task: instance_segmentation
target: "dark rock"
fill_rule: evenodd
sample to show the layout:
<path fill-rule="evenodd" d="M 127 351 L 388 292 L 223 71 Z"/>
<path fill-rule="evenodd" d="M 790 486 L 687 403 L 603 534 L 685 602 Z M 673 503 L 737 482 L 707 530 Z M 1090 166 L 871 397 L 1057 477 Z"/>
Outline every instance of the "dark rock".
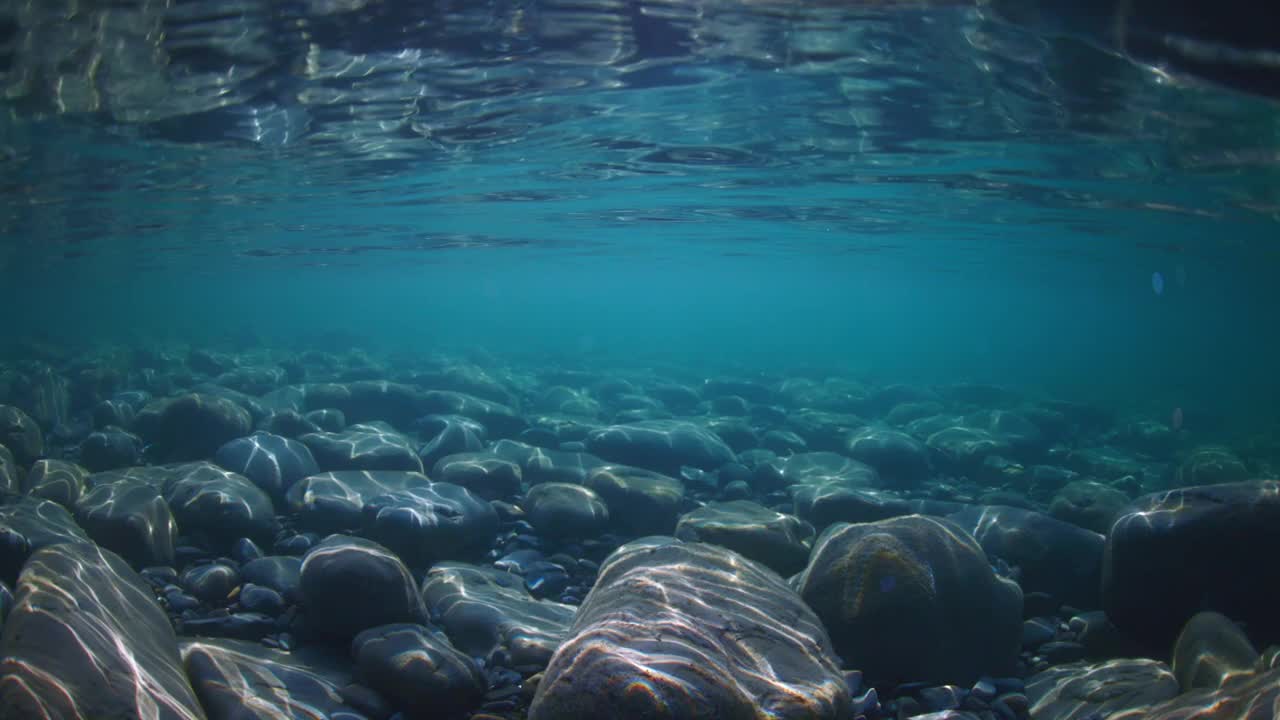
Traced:
<path fill-rule="evenodd" d="M 934 401 L 926 401 L 922 402 L 904 402 L 893 407 L 885 417 L 885 422 L 894 426 L 903 426 L 913 421 L 924 418 L 936 416 L 944 412 L 944 407 L 941 403 Z"/>
<path fill-rule="evenodd" d="M 803 453 L 809 449 L 806 441 L 796 433 L 786 430 L 770 430 L 761 437 L 761 446 L 774 452 L 781 454 Z"/>
<path fill-rule="evenodd" d="M 23 567 L 32 553 L 43 548 L 60 543 L 89 543 L 89 538 L 65 508 L 51 501 L 34 498 L 21 498 L 0 506 L 0 581 L 12 584 L 16 582 Z"/>
<path fill-rule="evenodd" d="M 349 638 L 368 628 L 399 622 L 416 622 L 425 618 L 423 606 L 413 579 L 405 565 L 385 547 L 364 539 L 334 534 L 309 551 L 303 558 L 300 577 L 301 598 L 309 626 L 322 634 L 339 638 Z"/>
<path fill-rule="evenodd" d="M 774 392 L 764 384 L 753 380 L 730 378 L 707 378 L 704 382 L 700 392 L 703 398 L 713 399 L 718 397 L 739 396 L 751 402 L 767 404 L 774 401 Z"/>
<path fill-rule="evenodd" d="M 258 431 L 291 439 L 310 433 L 323 432 L 323 428 L 294 409 L 285 409 L 270 411 L 256 426 Z"/>
<path fill-rule="evenodd" d="M 1088 656 L 1092 659 L 1109 659 L 1142 655 L 1143 648 L 1132 638 L 1115 626 L 1101 610 L 1077 614 L 1071 618 L 1071 625 L 1075 630 L 1078 642 L 1085 646 Z"/>
<path fill-rule="evenodd" d="M 785 489 L 795 490 L 795 486 L 838 486 L 848 488 L 871 488 L 881 485 L 880 476 L 874 468 L 864 463 L 835 453 L 820 451 L 794 454 L 784 458 L 776 458 L 757 464 L 753 474 L 752 483 L 757 490 L 763 492 Z"/>
<path fill-rule="evenodd" d="M 850 434 L 859 431 L 867 426 L 867 421 L 856 415 L 836 413 L 813 409 L 806 409 L 788 415 L 786 429 L 793 431 L 805 440 L 810 450 L 848 453 L 847 442 Z"/>
<path fill-rule="evenodd" d="M 1105 540 L 1101 535 L 1033 511 L 999 506 L 973 506 L 948 517 L 975 536 L 987 554 L 1000 557 L 1021 569 L 1020 584 L 1025 590 L 1046 592 L 1063 602 L 1090 609 L 1100 607 L 1101 603 L 1098 593 Z"/>
<path fill-rule="evenodd" d="M 1157 652 L 1168 653 L 1183 625 L 1200 610 L 1214 610 L 1244 624 L 1251 640 L 1260 646 L 1280 643 L 1280 614 L 1275 612 L 1274 598 L 1280 597 L 1280 575 L 1259 570 L 1272 548 L 1280 547 L 1280 482 L 1261 480 L 1171 490 L 1139 498 L 1117 519 L 1107 540 L 1102 587 L 1103 607 L 1113 622 Z"/>
<path fill-rule="evenodd" d="M 620 465 L 608 465 L 592 470 L 587 477 L 584 485 L 598 494 L 605 503 L 612 526 L 621 533 L 635 536 L 654 535 L 668 535 L 674 532 L 680 509 L 684 501 L 684 486 L 680 480 L 648 470 Z"/>
<path fill-rule="evenodd" d="M 517 463 L 521 468 L 523 479 L 529 486 L 547 482 L 562 482 L 582 484 L 591 470 L 609 463 L 588 453 L 558 451 L 535 447 L 509 440 L 500 440 L 491 447 L 491 452 L 499 457 Z"/>
<path fill-rule="evenodd" d="M 678 475 L 681 467 L 686 465 L 710 471 L 734 459 L 732 450 L 713 432 L 692 423 L 672 420 L 653 420 L 638 423 L 609 426 L 592 432 L 587 438 L 587 446 L 591 453 L 610 461 L 650 469 L 670 475 Z"/>
<path fill-rule="evenodd" d="M 351 649 L 358 675 L 371 687 L 380 692 L 411 717 L 432 718 L 448 718 L 460 716 L 479 707 L 483 700 L 486 687 L 485 678 L 471 658 L 455 649 L 444 635 L 420 625 L 399 624 L 382 626 L 365 630 L 354 638 Z"/>
<path fill-rule="evenodd" d="M 868 427 L 849 435 L 845 450 L 849 456 L 876 469 L 888 486 L 899 488 L 915 487 L 927 480 L 930 472 L 927 448 L 910 435 L 884 427 Z"/>
<path fill-rule="evenodd" d="M 134 423 L 134 429 L 143 439 L 152 444 L 156 455 L 170 461 L 197 460 L 211 457 L 221 445 L 231 440 L 248 434 L 252 426 L 252 418 L 247 410 L 227 398 L 205 394 L 187 394 L 175 398 L 156 400 L 146 405 L 138 414 Z"/>
<path fill-rule="evenodd" d="M 73 508 L 84 491 L 89 472 L 77 464 L 59 460 L 40 460 L 33 464 L 25 479 L 25 492 L 32 497 L 49 500 L 69 509 Z"/>
<path fill-rule="evenodd" d="M 22 473 L 17 466 L 12 454 L 4 445 L 0 445 L 0 492 L 4 492 L 16 494 L 20 492 L 22 483 Z"/>
<path fill-rule="evenodd" d="M 1022 641 L 1022 649 L 1027 650 L 1032 650 L 1053 640 L 1056 634 L 1056 626 L 1053 622 L 1040 618 L 1033 618 L 1023 622 Z"/>
<path fill-rule="evenodd" d="M 1182 486 L 1193 486 L 1240 482 L 1249 479 L 1249 472 L 1245 465 L 1230 449 L 1220 446 L 1202 446 L 1193 450 L 1179 465 L 1177 473 L 1177 485 Z"/>
<path fill-rule="evenodd" d="M 325 432 L 303 435 L 299 439 L 310 451 L 319 467 L 326 471 L 347 471 L 354 470 L 423 472 L 423 466 L 413 446 L 407 438 L 383 423 L 352 424 L 338 434 Z"/>
<path fill-rule="evenodd" d="M 344 384 L 315 384 L 306 386 L 304 409 L 310 412 L 305 416 L 325 428 L 324 424 L 311 416 L 311 411 L 333 409 L 340 411 L 345 422 L 354 424 L 381 421 L 398 428 L 407 428 L 411 426 L 415 418 L 432 411 L 427 409 L 423 393 L 412 386 L 379 380 L 360 380 Z"/>
<path fill-rule="evenodd" d="M 444 628 L 454 646 L 469 656 L 491 661 L 500 656 L 511 666 L 544 668 L 566 637 L 576 609 L 572 606 L 533 598 L 519 575 L 503 571 L 457 563 L 438 563 L 428 572 L 422 588 L 422 595 L 434 623 Z"/>
<path fill-rule="evenodd" d="M 489 503 L 477 497 L 461 486 L 440 482 L 388 492 L 367 498 L 362 509 L 364 534 L 394 551 L 406 562 L 415 567 L 424 567 L 445 559 L 465 560 L 477 557 L 491 546 L 499 525 L 497 513 Z"/>
<path fill-rule="evenodd" d="M 302 478 L 319 473 L 319 468 L 308 447 L 301 442 L 265 432 L 256 432 L 250 436 L 233 440 L 219 448 L 213 461 L 228 471 L 245 477 L 276 501 L 282 500 L 289 487 Z"/>
<path fill-rule="evenodd" d="M 1081 477 L 1079 473 L 1065 468 L 1049 465 L 1032 465 L 1027 470 L 1026 478 L 1028 482 L 1028 494 L 1031 498 L 1047 501 L 1054 497 L 1059 490 Z"/>
<path fill-rule="evenodd" d="M 1227 617 L 1215 612 L 1199 612 L 1190 619 L 1179 635 L 1174 647 L 1172 667 L 1180 689 L 1184 692 L 1200 688 L 1216 689 L 1221 686 L 1232 676 L 1250 673 L 1257 667 L 1260 656 L 1244 632 Z"/>
<path fill-rule="evenodd" d="M 120 469 L 137 465 L 141 462 L 143 444 L 140 438 L 117 427 L 108 427 L 89 434 L 79 446 L 79 460 L 90 472 L 101 472 Z"/>
<path fill-rule="evenodd" d="M 929 436 L 926 445 L 933 450 L 941 465 L 951 471 L 959 473 L 972 472 L 979 470 L 988 456 L 995 455 L 1010 455 L 1013 447 L 1005 440 L 982 429 L 964 426 L 952 426 L 936 432 Z"/>
<path fill-rule="evenodd" d="M 181 586 L 193 596 L 210 605 L 221 606 L 228 603 L 233 590 L 240 585 L 240 576 L 236 569 L 228 565 L 217 563 L 211 563 L 188 568 L 180 577 Z"/>
<path fill-rule="evenodd" d="M 803 597 L 825 623 L 844 662 L 863 671 L 869 683 L 894 685 L 913 680 L 969 684 L 984 673 L 1001 674 L 1012 672 L 1017 660 L 1021 634 L 1021 592 L 1016 584 L 994 574 L 981 547 L 964 529 L 950 521 L 922 516 L 909 516 L 872 523 L 831 525 L 815 543 L 807 569 L 793 581 Z"/>
<path fill-rule="evenodd" d="M 288 653 L 265 648 L 261 644 L 234 640 L 203 639 L 181 643 L 182 658 L 193 687 L 210 720 L 263 720 L 315 718 L 355 720 L 367 717 L 348 701 L 342 690 L 353 679 L 346 654 L 319 647 L 311 647 Z"/>
<path fill-rule="evenodd" d="M 676 537 L 686 541 L 708 543 L 724 547 L 762 564 L 787 577 L 803 569 L 809 557 L 809 548 L 806 541 L 812 538 L 813 529 L 794 516 L 780 513 L 750 501 L 741 500 L 728 502 L 713 502 L 682 516 L 675 531 Z"/>
<path fill-rule="evenodd" d="M 93 540 L 104 547 L 119 554 L 137 566 L 170 565 L 174 562 L 177 537 L 177 525 L 172 512 L 156 484 L 121 473 L 102 473 L 91 476 L 91 489 L 83 495 L 75 509 L 76 520 Z"/>
<path fill-rule="evenodd" d="M 21 409 L 10 405 L 0 405 L 0 443 L 10 450 L 18 466 L 27 467 L 44 455 L 45 450 L 43 434 L 37 422 Z"/>
<path fill-rule="evenodd" d="M 300 595 L 301 561 L 298 557 L 280 556 L 267 556 L 244 564 L 240 569 L 240 574 L 243 581 L 276 591 L 289 602 L 294 602 Z"/>
<path fill-rule="evenodd" d="M 740 452 L 760 446 L 760 438 L 749 422 L 742 418 L 722 417 L 712 417 L 700 422 L 701 427 L 721 440 L 734 452 Z M 624 418 L 619 416 L 615 422 L 625 422 L 635 420 L 650 420 L 654 418 Z"/>
<path fill-rule="evenodd" d="M 1177 696 L 1178 686 L 1168 667 L 1163 663 L 1145 659 L 1125 659 L 1096 664 L 1078 663 L 1056 666 L 1036 674 L 1027 680 L 1026 695 L 1031 704 L 1031 715 L 1038 720 L 1095 720 L 1099 718 L 1126 718 L 1133 720 L 1146 717 L 1143 713 L 1153 705 Z"/>
<path fill-rule="evenodd" d="M 562 483 L 543 483 L 533 487 L 528 491 L 522 504 L 529 521 L 540 533 L 551 537 L 568 538 L 595 537 L 606 530 L 609 522 L 609 512 L 604 502 L 596 492 L 584 486 Z"/>
<path fill-rule="evenodd" d="M 286 495 L 286 504 L 290 514 L 294 516 L 299 526 L 323 533 L 357 530 L 364 524 L 364 507 L 370 499 L 383 495 L 418 488 L 429 488 L 431 483 L 426 476 L 415 472 L 389 471 L 345 471 L 325 473 L 305 478 L 292 485 Z"/>
<path fill-rule="evenodd" d="M 88 543 L 65 543 L 43 548 L 30 557 L 17 586 L 16 603 L 5 623 L 0 648 L 0 705 L 8 718 L 128 718 L 197 719 L 205 716 L 182 668 L 176 637 L 166 615 L 153 598 L 151 588 L 119 556 Z"/>
<path fill-rule="evenodd" d="M 1058 492 L 1049 507 L 1049 514 L 1058 519 L 1105 535 L 1109 532 L 1111 525 L 1130 502 L 1128 495 L 1108 485 L 1091 481 L 1078 480 L 1069 483 Z"/>
<path fill-rule="evenodd" d="M 287 604 L 282 594 L 274 589 L 246 582 L 242 587 L 239 594 L 236 598 L 236 602 L 243 611 L 273 617 L 278 615 L 285 610 Z"/>
<path fill-rule="evenodd" d="M 1042 644 L 1036 652 L 1052 665 L 1056 665 L 1078 661 L 1084 659 L 1087 653 L 1085 647 L 1078 643 L 1066 641 L 1055 641 Z"/>
<path fill-rule="evenodd" d="M 313 424 L 322 432 L 339 432 L 347 426 L 345 414 L 340 410 L 333 408 L 321 408 L 304 414 L 304 419 Z"/>
<path fill-rule="evenodd" d="M 260 613 L 240 612 L 184 619 L 179 622 L 179 630 L 185 636 L 229 638 L 243 640 L 261 640 L 278 628 L 275 618 Z"/>
<path fill-rule="evenodd" d="M 419 414 L 459 415 L 477 421 L 494 437 L 511 437 L 524 430 L 528 423 L 511 408 L 503 404 L 461 393 L 449 391 L 427 391 L 423 396 Z"/>
<path fill-rule="evenodd" d="M 416 420 L 415 424 L 424 437 L 431 437 L 419 450 L 419 456 L 425 468 L 434 468 L 443 457 L 462 453 L 481 452 L 485 447 L 487 433 L 483 425 L 478 422 L 459 415 L 430 415 Z"/>
<path fill-rule="evenodd" d="M 605 562 L 596 585 L 575 618 L 571 639 L 557 652 L 539 685 L 528 714 L 530 720 L 600 717 L 692 718 L 697 717 L 757 717 L 762 713 L 777 717 L 844 718 L 850 710 L 850 694 L 821 623 L 790 588 L 774 573 L 730 551 L 710 545 L 659 540 L 623 546 Z"/>
<path fill-rule="evenodd" d="M 478 497 L 488 500 L 511 498 L 519 494 L 522 488 L 522 469 L 517 463 L 486 452 L 466 452 L 443 457 L 432 467 L 431 476 L 434 480 L 455 484 L 466 488 Z"/>
<path fill-rule="evenodd" d="M 266 493 L 243 476 L 228 471 L 206 462 L 163 467 L 167 474 L 163 486 L 163 495 L 183 533 L 198 533 L 227 548 L 237 539 L 244 537 L 266 540 L 274 535 L 278 526 L 273 503 Z"/>
<path fill-rule="evenodd" d="M 867 489 L 856 489 L 837 484 L 822 485 L 798 485 L 791 488 L 794 511 L 797 516 L 810 523 L 820 531 L 833 523 L 840 522 L 858 523 L 871 522 L 913 513 L 915 509 L 912 503 L 885 492 Z"/>

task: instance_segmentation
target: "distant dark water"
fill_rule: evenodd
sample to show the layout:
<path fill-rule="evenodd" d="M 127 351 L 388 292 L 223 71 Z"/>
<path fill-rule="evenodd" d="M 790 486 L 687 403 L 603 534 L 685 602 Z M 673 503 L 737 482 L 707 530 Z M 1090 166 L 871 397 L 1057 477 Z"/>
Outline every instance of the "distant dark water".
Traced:
<path fill-rule="evenodd" d="M 1267 98 L 1275 68 L 1242 7 L 1221 6 L 1211 22 L 1192 22 L 1196 7 L 921 4 L 602 2 L 401 3 L 309 2 L 78 4 L 12 2 L 0 7 L 0 74 L 8 101 L 0 126 L 2 269 L 10 342 L 31 334 L 79 344 L 160 338 L 205 342 L 250 331 L 270 343 L 341 329 L 371 345 L 424 348 L 477 344 L 499 353 L 575 353 L 694 362 L 853 367 L 891 379 L 1006 381 L 1160 407 L 1184 404 L 1220 418 L 1272 419 L 1277 347 L 1264 319 L 1277 302 L 1276 104 Z M 1168 280 L 1161 296 L 1149 284 L 1154 271 Z"/>

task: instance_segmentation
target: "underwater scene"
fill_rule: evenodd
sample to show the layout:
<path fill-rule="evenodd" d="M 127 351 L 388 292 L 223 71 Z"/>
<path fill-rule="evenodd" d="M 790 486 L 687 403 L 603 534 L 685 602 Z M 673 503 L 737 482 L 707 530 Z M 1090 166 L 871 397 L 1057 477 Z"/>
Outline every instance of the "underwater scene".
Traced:
<path fill-rule="evenodd" d="M 1268 2 L 1182 0 L 0 0 L 0 602 L 0 720 L 1272 720 L 1280 715 L 1280 37 Z"/>

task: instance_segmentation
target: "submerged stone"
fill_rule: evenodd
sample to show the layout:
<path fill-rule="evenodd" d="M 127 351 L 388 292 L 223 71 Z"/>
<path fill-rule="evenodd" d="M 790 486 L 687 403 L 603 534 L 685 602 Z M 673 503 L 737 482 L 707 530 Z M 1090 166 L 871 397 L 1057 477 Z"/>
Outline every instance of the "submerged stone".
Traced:
<path fill-rule="evenodd" d="M 595 588 L 576 616 L 569 640 L 556 654 L 538 687 L 529 712 L 530 720 L 582 717 L 710 718 L 767 717 L 846 718 L 850 708 L 850 693 L 820 621 L 778 575 L 731 551 L 711 545 L 657 539 L 620 547 L 602 566 Z"/>

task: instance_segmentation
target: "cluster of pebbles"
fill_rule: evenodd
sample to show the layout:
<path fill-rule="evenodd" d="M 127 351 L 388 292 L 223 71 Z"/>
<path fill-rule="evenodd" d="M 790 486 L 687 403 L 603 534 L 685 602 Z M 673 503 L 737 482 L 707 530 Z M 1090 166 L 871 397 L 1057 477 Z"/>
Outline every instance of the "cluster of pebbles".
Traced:
<path fill-rule="evenodd" d="M 1280 580 L 1267 551 L 1280 546 L 1280 483 L 1266 478 L 1278 458 L 1257 449 L 1205 444 L 1192 432 L 1101 408 L 984 385 L 878 385 L 826 374 L 699 376 L 690 372 L 475 363 L 454 357 L 376 358 L 364 353 L 166 351 L 147 348 L 0 365 L 0 704 L 12 717 L 331 718 L 335 720 L 786 717 L 944 720 L 1252 718 L 1280 708 L 1280 652 L 1260 649 L 1280 643 Z"/>

